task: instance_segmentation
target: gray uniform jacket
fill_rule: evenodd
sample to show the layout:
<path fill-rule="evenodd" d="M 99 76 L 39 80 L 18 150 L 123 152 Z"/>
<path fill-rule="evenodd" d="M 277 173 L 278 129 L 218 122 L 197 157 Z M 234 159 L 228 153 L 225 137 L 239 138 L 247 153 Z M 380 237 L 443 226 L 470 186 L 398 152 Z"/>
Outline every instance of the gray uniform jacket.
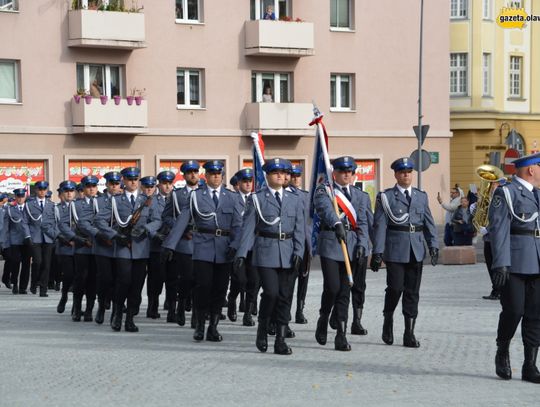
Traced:
<path fill-rule="evenodd" d="M 4 204 L 0 209 L 0 249 L 4 249 L 8 247 L 10 245 L 6 242 L 7 238 L 6 228 L 4 228 L 5 209 L 7 206 L 7 204 Z"/>
<path fill-rule="evenodd" d="M 10 246 L 17 245 L 22 245 L 25 238 L 31 236 L 30 230 L 28 224 L 28 219 L 26 209 L 23 208 L 22 213 L 17 205 L 11 206 L 9 204 L 5 210 L 4 223 L 4 227 L 8 229 L 6 230 L 7 236 L 6 241 Z"/>
<path fill-rule="evenodd" d="M 143 193 L 138 194 L 133 208 L 125 192 L 123 194 L 117 195 L 106 201 L 102 207 L 99 207 L 99 211 L 95 217 L 95 226 L 111 240 L 119 233 L 117 230 L 120 226 L 117 221 L 124 223 L 141 205 L 145 205 L 147 198 Z M 144 207 L 138 222 L 135 227 L 137 228 L 141 227 L 145 229 L 146 233 L 139 237 L 131 240 L 131 247 L 126 247 L 113 242 L 115 258 L 132 259 L 145 259 L 149 257 L 150 249 L 150 243 L 149 234 L 155 233 L 161 226 L 161 219 L 158 213 L 153 210 L 153 204 Z M 119 219 L 117 220 L 113 212 L 113 199 L 115 202 Z"/>
<path fill-rule="evenodd" d="M 410 208 L 405 195 L 395 186 L 377 194 L 374 218 L 373 237 L 373 253 L 382 253 L 384 261 L 407 263 L 411 261 L 410 256 L 411 250 L 417 262 L 422 262 L 426 255 L 425 241 L 429 248 L 438 248 L 437 232 L 429 206 L 427 194 L 416 188 L 412 188 Z M 409 219 L 401 224 L 397 223 L 390 219 L 383 207 L 381 199 L 382 193 L 387 197 L 392 216 L 399 218 L 409 213 Z M 398 230 L 393 230 L 391 226 L 399 226 L 408 228 L 408 231 Z M 422 226 L 423 232 L 413 231 L 411 226 Z"/>
<path fill-rule="evenodd" d="M 516 179 L 504 186 L 509 193 L 514 214 L 513 216 L 505 196 L 503 187 L 498 187 L 495 191 L 488 211 L 489 221 L 488 228 L 493 256 L 492 268 L 509 267 L 511 273 L 522 274 L 540 274 L 540 240 L 535 234 L 540 235 L 540 220 L 536 219 L 530 222 L 524 222 L 539 212 L 540 208 L 533 193 L 524 186 Z"/>
<path fill-rule="evenodd" d="M 25 209 L 27 212 L 27 216 L 30 233 L 32 241 L 35 244 L 47 243 L 52 244 L 54 241 L 56 233 L 55 230 L 55 224 L 54 203 L 47 199 L 45 199 L 43 211 L 41 209 L 38 198 L 32 198 L 26 201 Z"/>
<path fill-rule="evenodd" d="M 178 217 L 180 216 L 182 208 L 189 207 L 189 200 L 190 194 L 193 190 L 186 186 L 184 187 L 173 191 L 169 199 L 167 199 L 165 207 L 162 214 L 162 220 L 165 225 L 172 229 Z M 191 221 L 182 237 L 178 242 L 174 251 L 182 254 L 193 255 L 193 243 L 191 230 L 193 225 Z"/>
<path fill-rule="evenodd" d="M 160 217 L 163 225 L 163 221 L 162 214 L 164 209 L 166 205 L 166 199 L 160 194 L 155 194 L 153 197 L 152 207 L 154 212 Z M 151 242 L 150 251 L 153 252 L 161 252 L 161 242 L 155 239 L 154 240 L 154 236 L 156 231 L 152 230 L 150 233 Z"/>
<path fill-rule="evenodd" d="M 70 204 L 73 204 L 73 202 L 67 203 L 68 202 L 63 202 L 56 205 L 56 210 L 57 231 L 60 236 L 61 234 L 63 238 L 68 241 L 72 240 L 75 235 L 73 228 L 74 227 L 71 215 Z M 75 252 L 74 246 L 68 245 L 64 243 L 59 239 L 56 244 L 56 249 L 55 253 L 58 255 L 73 256 Z"/>
<path fill-rule="evenodd" d="M 296 193 L 300 198 L 304 206 L 303 211 L 305 230 L 305 250 L 306 248 L 310 257 L 312 256 L 312 241 L 311 243 L 312 235 L 312 228 L 313 230 L 312 220 L 310 216 L 310 193 L 305 190 L 292 187 L 291 190 Z"/>
<path fill-rule="evenodd" d="M 110 205 L 110 195 L 106 192 L 95 199 L 93 207 L 94 208 L 86 207 L 86 210 L 92 210 L 92 218 L 90 221 L 90 216 L 85 213 L 80 221 L 79 226 L 84 233 L 93 237 L 93 254 L 100 256 L 114 258 L 114 244 L 110 241 L 110 245 L 107 243 L 95 238 L 99 230 L 96 225 L 97 214 L 100 212 L 100 208 Z M 108 211 L 110 216 L 109 223 L 112 222 L 112 212 Z"/>
<path fill-rule="evenodd" d="M 95 245 L 94 236 L 92 233 L 94 219 L 95 205 L 92 201 L 87 202 L 86 198 L 75 200 L 74 206 L 78 219 L 75 223 L 75 232 L 80 236 L 88 240 L 92 243 L 92 247 L 83 246 L 81 247 L 76 247 L 75 254 L 95 254 Z"/>
<path fill-rule="evenodd" d="M 229 262 L 233 259 L 226 259 L 226 253 L 232 242 L 238 234 L 242 225 L 241 208 L 235 193 L 221 186 L 219 201 L 217 209 L 213 201 L 208 187 L 204 186 L 192 192 L 196 196 L 188 201 L 187 205 L 181 208 L 181 212 L 168 236 L 161 247 L 176 251 L 182 238 L 191 221 L 193 221 L 194 227 L 192 234 L 193 253 L 192 258 L 196 260 L 216 263 L 220 264 Z M 216 231 L 217 229 L 226 231 L 227 236 L 223 235 L 219 236 L 214 233 L 201 232 L 202 230 L 209 231 Z M 191 214 L 193 212 L 193 220 Z"/>
<path fill-rule="evenodd" d="M 341 220 L 346 225 L 347 233 L 347 249 L 350 260 L 353 260 L 354 252 L 356 246 L 363 246 L 366 253 L 369 249 L 368 244 L 369 238 L 368 221 L 366 212 L 366 208 L 369 202 L 369 197 L 357 187 L 349 186 L 351 198 L 351 203 L 356 212 L 357 219 L 356 224 L 356 229 L 352 228 L 346 216 L 340 217 L 336 214 L 333 203 L 326 190 L 326 185 L 322 184 L 317 186 L 314 196 L 314 206 L 317 213 L 321 220 L 321 231 L 319 232 L 318 249 L 320 256 L 337 261 L 344 261 L 341 245 L 338 241 L 333 230 L 323 230 L 332 227 Z M 333 188 L 341 188 L 335 184 Z"/>
<path fill-rule="evenodd" d="M 240 241 L 236 257 L 247 257 L 247 253 L 252 249 L 252 265 L 257 267 L 278 268 L 291 268 L 294 254 L 303 259 L 306 239 L 305 233 L 304 210 L 304 203 L 298 194 L 287 191 L 283 191 L 281 207 L 268 187 L 265 187 L 248 198 L 243 220 L 242 232 L 239 237 Z M 284 239 L 260 236 L 267 233 L 277 235 L 284 234 Z M 260 212 L 256 209 L 254 202 L 254 195 L 258 201 Z M 274 221 L 279 217 L 279 222 Z"/>

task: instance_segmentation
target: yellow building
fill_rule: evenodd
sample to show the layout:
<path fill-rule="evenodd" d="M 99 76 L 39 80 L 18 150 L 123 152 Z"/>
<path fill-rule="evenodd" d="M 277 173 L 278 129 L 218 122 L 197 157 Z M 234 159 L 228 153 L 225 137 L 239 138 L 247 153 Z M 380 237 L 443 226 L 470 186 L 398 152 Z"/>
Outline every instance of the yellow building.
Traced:
<path fill-rule="evenodd" d="M 540 1 L 536 0 L 450 0 L 450 96 L 451 120 L 450 127 L 454 135 L 451 141 L 451 184 L 459 183 L 466 191 L 471 183 L 478 183 L 479 179 L 475 175 L 476 167 L 485 163 L 504 165 L 504 153 L 510 147 L 519 150 L 522 156 L 540 148 L 540 21 L 526 23 L 522 29 L 510 29 L 499 26 L 497 18 L 504 7 L 524 8 L 527 15 L 540 16 Z"/>

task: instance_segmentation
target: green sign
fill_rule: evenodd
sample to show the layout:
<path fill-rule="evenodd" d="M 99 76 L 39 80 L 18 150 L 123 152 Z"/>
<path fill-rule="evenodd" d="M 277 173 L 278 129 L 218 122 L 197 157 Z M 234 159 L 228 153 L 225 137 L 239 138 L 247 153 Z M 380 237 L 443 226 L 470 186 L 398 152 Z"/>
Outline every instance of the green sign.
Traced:
<path fill-rule="evenodd" d="M 439 152 L 429 152 L 429 153 L 431 157 L 431 163 L 434 164 L 438 164 L 439 162 Z"/>

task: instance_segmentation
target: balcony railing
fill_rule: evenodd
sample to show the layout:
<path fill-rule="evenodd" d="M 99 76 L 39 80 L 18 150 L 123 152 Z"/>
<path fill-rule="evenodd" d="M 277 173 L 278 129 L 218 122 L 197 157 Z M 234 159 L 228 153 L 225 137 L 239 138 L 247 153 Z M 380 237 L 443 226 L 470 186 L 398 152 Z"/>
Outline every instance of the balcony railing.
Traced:
<path fill-rule="evenodd" d="M 134 49 L 146 47 L 145 38 L 145 17 L 143 13 L 120 12 L 78 9 L 80 10 L 69 10 L 69 33 L 68 46 L 73 47 L 127 49 Z"/>
<path fill-rule="evenodd" d="M 261 130 L 266 135 L 304 135 L 311 130 L 309 123 L 313 117 L 313 106 L 309 103 L 248 103 L 245 108 L 246 130 L 255 131 Z"/>
<path fill-rule="evenodd" d="M 245 51 L 246 55 L 261 56 L 280 56 L 295 57 L 310 56 L 314 54 L 314 28 L 313 23 L 290 21 L 292 22 L 265 20 L 254 20 L 245 22 Z"/>
<path fill-rule="evenodd" d="M 140 134 L 148 132 L 148 122 L 147 103 L 144 99 L 138 104 L 134 101 L 130 106 L 126 99 L 121 99 L 117 105 L 114 100 L 109 100 L 104 104 L 97 98 L 92 98 L 88 105 L 83 97 L 78 102 L 73 99 L 71 103 L 72 119 L 72 132 L 85 134 L 96 133 L 125 134 Z"/>

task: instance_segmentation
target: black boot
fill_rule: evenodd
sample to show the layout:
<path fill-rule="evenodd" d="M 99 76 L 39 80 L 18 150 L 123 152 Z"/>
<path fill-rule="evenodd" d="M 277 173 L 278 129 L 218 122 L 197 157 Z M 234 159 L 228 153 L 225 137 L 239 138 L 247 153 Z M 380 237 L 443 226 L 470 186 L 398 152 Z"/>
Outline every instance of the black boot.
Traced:
<path fill-rule="evenodd" d="M 103 302 L 102 300 L 98 300 L 98 307 L 95 318 L 95 322 L 98 324 L 103 324 L 104 320 L 105 311 L 105 307 Z"/>
<path fill-rule="evenodd" d="M 152 318 L 153 309 L 154 305 L 154 297 L 149 295 L 148 298 L 148 303 L 147 307 L 146 318 Z"/>
<path fill-rule="evenodd" d="M 495 362 L 496 372 L 497 376 L 505 380 L 510 380 L 512 377 L 512 373 L 510 364 L 510 360 L 509 351 L 510 341 L 497 341 L 497 350 L 495 358 Z"/>
<path fill-rule="evenodd" d="M 122 308 L 123 310 L 123 304 L 118 304 L 114 303 L 113 308 L 111 319 L 111 328 L 115 331 L 120 331 L 122 326 L 123 313 Z"/>
<path fill-rule="evenodd" d="M 347 340 L 346 335 L 346 321 L 338 321 L 337 332 L 335 338 L 335 350 L 342 351 L 350 351 L 351 347 Z"/>
<path fill-rule="evenodd" d="M 239 308 L 239 312 L 245 313 L 244 312 L 246 311 L 246 307 L 245 294 L 246 293 L 242 292 L 240 294 Z"/>
<path fill-rule="evenodd" d="M 405 330 L 403 336 L 403 346 L 413 348 L 420 348 L 420 342 L 415 338 L 414 331 L 415 326 L 416 318 L 404 317 L 405 326 Z"/>
<path fill-rule="evenodd" d="M 392 345 L 394 340 L 393 333 L 393 313 L 384 313 L 384 318 L 383 327 L 382 338 L 383 342 L 387 344 L 388 345 Z"/>
<path fill-rule="evenodd" d="M 258 322 L 257 334 L 256 341 L 256 346 L 260 352 L 264 352 L 263 353 L 267 351 L 268 344 L 267 339 L 267 334 L 268 320 L 266 319 L 260 319 Z"/>
<path fill-rule="evenodd" d="M 540 373 L 536 365 L 536 363 L 538 352 L 538 347 L 534 347 L 525 345 L 524 350 L 524 363 L 522 369 L 522 380 L 534 383 L 540 383 Z"/>
<path fill-rule="evenodd" d="M 19 291 L 17 283 L 13 283 L 12 290 L 12 294 L 19 294 Z"/>
<path fill-rule="evenodd" d="M 40 286 L 39 291 L 39 296 L 42 297 L 48 297 L 47 291 L 47 287 L 44 287 Z"/>
<path fill-rule="evenodd" d="M 285 337 L 290 339 L 291 338 L 295 338 L 295 332 L 290 328 L 288 324 L 287 323 L 285 333 Z"/>
<path fill-rule="evenodd" d="M 208 341 L 217 342 L 221 342 L 223 339 L 221 335 L 219 333 L 217 329 L 218 324 L 220 319 L 220 314 L 211 314 L 210 318 L 210 322 L 207 331 L 206 336 L 206 340 Z"/>
<path fill-rule="evenodd" d="M 492 290 L 490 294 L 490 295 L 481 297 L 484 299 L 491 300 L 498 300 L 500 298 L 499 294 L 496 290 Z"/>
<path fill-rule="evenodd" d="M 65 311 L 65 307 L 68 299 L 68 295 L 69 294 L 62 292 L 60 300 L 57 306 L 57 313 L 62 313 Z"/>
<path fill-rule="evenodd" d="M 271 321 L 268 324 L 268 335 L 272 336 L 276 335 L 276 326 L 275 322 Z"/>
<path fill-rule="evenodd" d="M 236 302 L 236 296 L 233 297 L 230 293 L 228 299 L 227 304 L 227 315 L 230 321 L 233 322 L 237 321 Z"/>
<path fill-rule="evenodd" d="M 362 308 L 356 308 L 358 309 L 353 309 L 353 321 L 351 327 L 351 334 L 356 335 L 367 335 L 368 333 L 367 329 L 366 329 L 362 326 L 361 321 L 363 310 Z"/>
<path fill-rule="evenodd" d="M 126 318 L 124 327 L 126 332 L 138 332 L 139 330 L 137 326 L 135 324 L 133 318 L 134 318 L 135 310 L 129 307 L 126 313 Z"/>
<path fill-rule="evenodd" d="M 166 322 L 169 323 L 175 323 L 177 322 L 176 313 L 176 301 L 172 300 L 169 300 L 168 303 L 168 308 Z"/>
<path fill-rule="evenodd" d="M 86 309 L 84 313 L 84 321 L 87 322 L 92 322 L 93 320 L 93 312 L 94 302 L 91 302 L 87 304 Z"/>
<path fill-rule="evenodd" d="M 74 296 L 73 301 L 73 305 L 72 320 L 75 322 L 79 322 L 81 321 L 82 311 L 82 298 L 77 296 Z"/>
<path fill-rule="evenodd" d="M 30 290 L 32 294 L 36 294 L 37 292 L 37 283 L 33 282 L 31 282 L 30 289 Z"/>
<path fill-rule="evenodd" d="M 177 324 L 180 326 L 184 326 L 186 321 L 185 316 L 185 300 L 180 299 L 177 304 L 176 314 Z"/>
<path fill-rule="evenodd" d="M 274 345 L 274 352 L 275 354 L 284 355 L 288 355 L 292 354 L 292 351 L 285 341 L 286 327 L 286 325 L 278 325 L 276 331 L 276 337 Z"/>
<path fill-rule="evenodd" d="M 149 301 L 147 313 L 147 318 L 155 319 L 159 319 L 161 316 L 159 313 L 159 295 L 153 295 L 148 297 L 148 301 Z"/>
<path fill-rule="evenodd" d="M 250 303 L 245 304 L 247 305 L 246 311 L 244 312 L 243 319 L 243 326 L 254 326 L 255 324 L 254 320 L 253 322 L 252 313 L 253 305 L 254 304 Z M 265 331 L 266 333 L 266 329 L 265 327 Z"/>
<path fill-rule="evenodd" d="M 327 314 L 320 313 L 320 316 L 317 322 L 317 325 L 315 335 L 316 341 L 321 345 L 326 345 L 327 341 L 327 334 L 329 318 L 329 315 Z"/>
<path fill-rule="evenodd" d="M 303 311 L 304 307 L 304 301 L 298 301 L 297 306 L 295 317 L 295 323 L 300 324 L 307 324 L 308 322 L 304 315 Z"/>
<path fill-rule="evenodd" d="M 195 331 L 193 337 L 194 341 L 201 341 L 204 339 L 205 321 L 206 323 L 205 313 L 201 311 L 198 310 L 196 314 L 196 324 Z"/>
<path fill-rule="evenodd" d="M 192 308 L 192 303 L 191 296 L 187 296 L 189 297 L 186 299 L 185 308 L 186 312 L 191 312 L 193 307 Z"/>

